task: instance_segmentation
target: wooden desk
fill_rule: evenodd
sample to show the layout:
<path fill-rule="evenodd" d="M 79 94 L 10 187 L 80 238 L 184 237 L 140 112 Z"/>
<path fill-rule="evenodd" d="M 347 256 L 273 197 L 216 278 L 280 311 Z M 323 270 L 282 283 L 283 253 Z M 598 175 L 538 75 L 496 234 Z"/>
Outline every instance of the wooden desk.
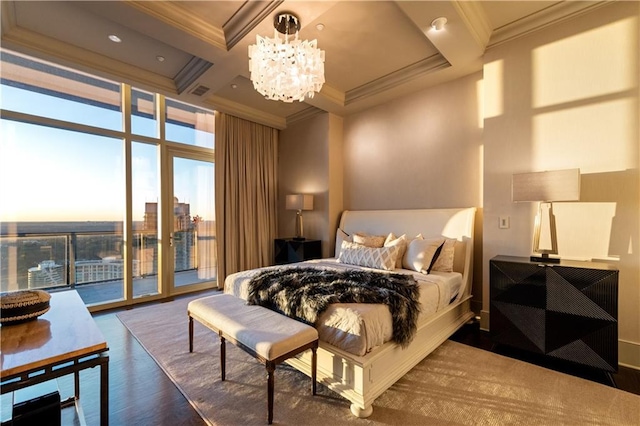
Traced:
<path fill-rule="evenodd" d="M 75 290 L 51 293 L 50 310 L 36 320 L 14 325 L 4 325 L 0 327 L 1 345 L 1 358 L 0 389 L 3 394 L 70 374 L 74 374 L 75 395 L 62 403 L 63 407 L 75 404 L 79 409 L 80 387 L 79 371 L 100 365 L 100 413 L 101 425 L 108 425 L 108 345 L 79 295 Z"/>

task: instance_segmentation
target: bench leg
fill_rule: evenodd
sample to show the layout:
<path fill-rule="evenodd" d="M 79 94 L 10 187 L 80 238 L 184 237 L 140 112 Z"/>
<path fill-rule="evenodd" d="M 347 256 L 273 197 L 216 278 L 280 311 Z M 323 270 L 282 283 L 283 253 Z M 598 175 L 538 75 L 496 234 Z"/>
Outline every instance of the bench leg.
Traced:
<path fill-rule="evenodd" d="M 312 350 L 312 363 L 311 367 L 312 379 L 312 395 L 316 395 L 316 379 L 317 373 L 316 375 L 317 367 L 317 348 L 314 347 L 310 350 Z"/>
<path fill-rule="evenodd" d="M 193 334 L 194 330 L 193 319 L 190 315 L 189 318 L 189 329 L 188 327 L 189 333 L 189 352 L 192 353 L 193 351 Z"/>
<path fill-rule="evenodd" d="M 274 377 L 275 365 L 271 362 L 267 362 L 266 366 L 268 374 L 268 381 L 267 385 L 268 389 L 268 424 L 272 424 L 273 418 L 274 389 Z"/>
<path fill-rule="evenodd" d="M 225 382 L 226 364 L 226 350 L 225 339 L 221 334 L 220 337 L 220 343 L 221 365 L 221 380 Z"/>

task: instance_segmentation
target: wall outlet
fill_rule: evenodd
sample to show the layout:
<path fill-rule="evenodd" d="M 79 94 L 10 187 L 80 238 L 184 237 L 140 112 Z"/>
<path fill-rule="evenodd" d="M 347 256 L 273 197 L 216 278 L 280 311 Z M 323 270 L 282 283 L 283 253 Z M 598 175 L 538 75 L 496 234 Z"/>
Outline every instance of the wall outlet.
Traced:
<path fill-rule="evenodd" d="M 510 217 L 508 216 L 500 216 L 499 219 L 499 228 L 502 229 L 506 229 L 510 228 Z"/>

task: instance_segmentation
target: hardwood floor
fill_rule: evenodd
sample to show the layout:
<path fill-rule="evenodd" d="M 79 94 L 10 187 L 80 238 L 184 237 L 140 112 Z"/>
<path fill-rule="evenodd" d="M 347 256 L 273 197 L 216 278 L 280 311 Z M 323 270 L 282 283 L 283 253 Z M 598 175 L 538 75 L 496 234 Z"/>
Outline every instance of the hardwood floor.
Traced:
<path fill-rule="evenodd" d="M 174 384 L 116 316 L 116 312 L 94 314 L 94 318 L 109 345 L 109 425 L 155 426 L 170 425 L 198 426 L 206 424 Z M 99 425 L 99 368 L 82 370 L 80 388 L 82 408 L 87 426 Z M 73 376 L 66 376 L 57 381 L 62 400 L 73 395 Z M 2 398 L 2 421 L 11 417 L 11 393 Z M 71 408 L 63 410 L 63 425 L 74 424 L 73 412 Z"/>
<path fill-rule="evenodd" d="M 110 365 L 109 397 L 110 424 L 115 425 L 155 426 L 164 425 L 204 425 L 205 423 L 177 388 L 117 317 L 115 312 L 94 314 L 96 322 L 109 343 Z M 84 415 L 88 425 L 99 425 L 99 378 L 97 369 L 88 369 L 81 374 L 81 398 Z M 559 371 L 609 385 L 606 374 L 578 369 L 562 364 L 554 363 L 506 348 L 493 348 L 494 352 L 544 366 Z M 452 340 L 491 351 L 493 346 L 488 333 L 480 330 L 476 322 L 465 326 L 453 336 Z M 640 371 L 621 367 L 619 373 L 613 375 L 616 385 L 620 389 L 640 395 Z M 59 387 L 63 398 L 72 394 L 73 384 L 70 377 L 59 380 Z M 4 400 L 2 419 L 7 419 L 5 410 L 11 407 Z"/>
<path fill-rule="evenodd" d="M 204 421 L 164 372 L 121 322 L 114 312 L 93 315 L 109 345 L 110 361 L 110 405 L 109 416 L 111 425 L 134 425 L 138 426 L 153 425 L 205 425 Z M 82 398 L 85 417 L 88 424 L 99 425 L 97 387 L 90 384 L 97 383 L 98 377 L 95 373 L 95 379 L 88 377 L 81 379 L 87 382 L 86 388 L 92 388 L 94 405 L 89 401 L 85 404 L 84 398 L 92 395 L 83 394 Z M 72 391 L 72 383 L 69 383 L 69 391 Z"/>

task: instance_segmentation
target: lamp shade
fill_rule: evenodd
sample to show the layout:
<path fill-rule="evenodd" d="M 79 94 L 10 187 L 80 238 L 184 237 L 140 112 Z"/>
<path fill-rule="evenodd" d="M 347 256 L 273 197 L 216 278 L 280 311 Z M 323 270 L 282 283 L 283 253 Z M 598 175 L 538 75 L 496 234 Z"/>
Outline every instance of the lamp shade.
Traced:
<path fill-rule="evenodd" d="M 562 170 L 514 174 L 512 177 L 512 198 L 513 202 L 549 201 L 578 201 L 580 197 L 580 169 L 567 169 Z"/>
<path fill-rule="evenodd" d="M 313 210 L 313 195 L 303 194 L 294 194 L 286 196 L 286 210 Z"/>

